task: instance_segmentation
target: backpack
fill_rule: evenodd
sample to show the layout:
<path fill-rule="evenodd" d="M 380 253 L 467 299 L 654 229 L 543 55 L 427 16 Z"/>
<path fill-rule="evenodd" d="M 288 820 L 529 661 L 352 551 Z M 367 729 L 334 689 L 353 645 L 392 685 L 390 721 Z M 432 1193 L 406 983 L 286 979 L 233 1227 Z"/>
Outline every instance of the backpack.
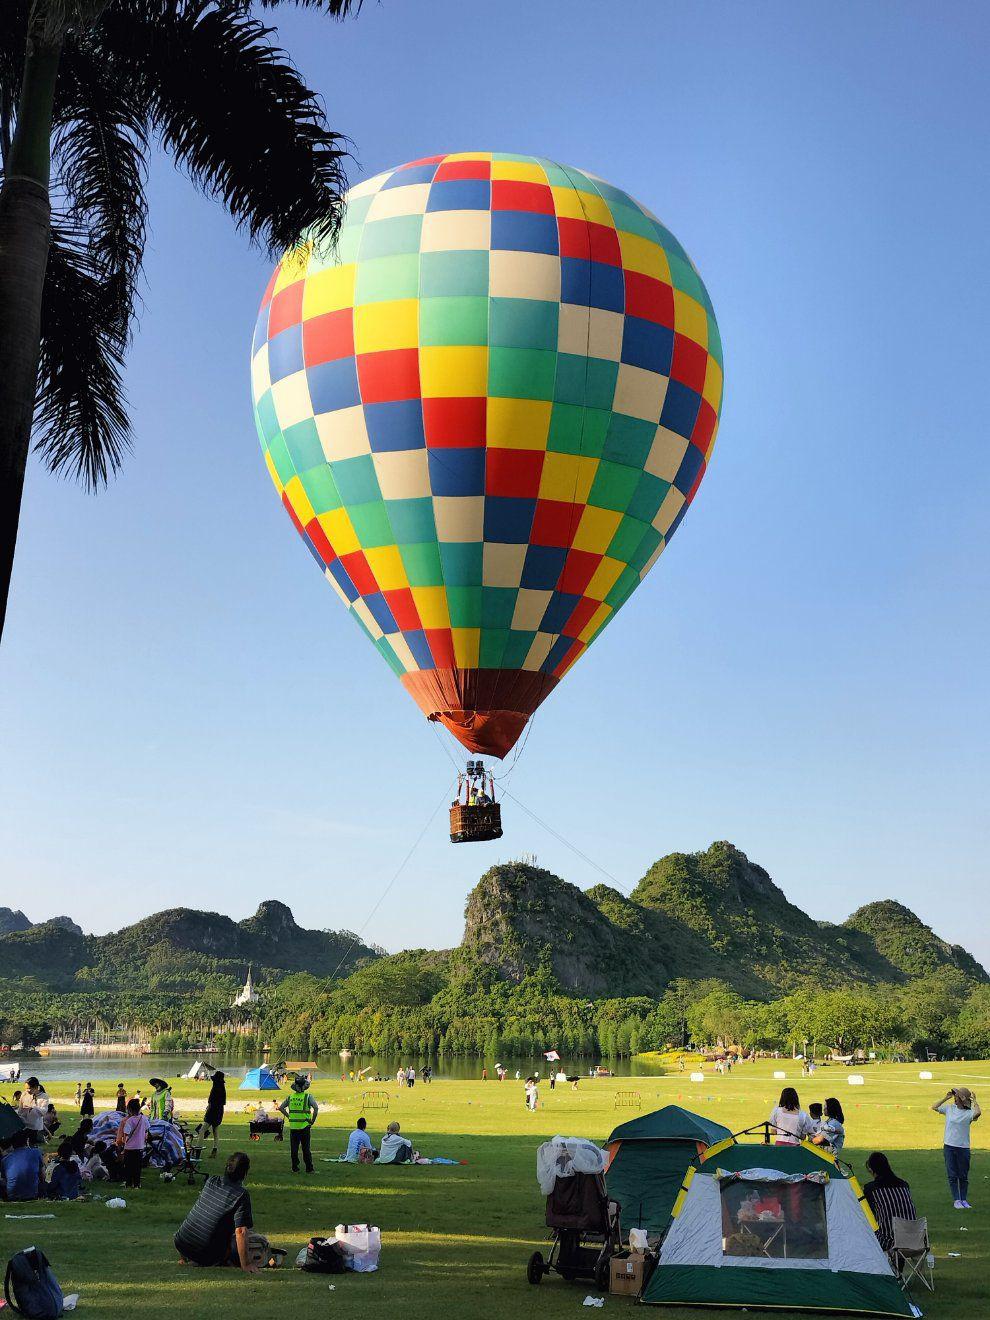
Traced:
<path fill-rule="evenodd" d="M 4 1292 L 7 1302 L 15 1313 L 34 1320 L 52 1320 L 63 1315 L 63 1294 L 43 1252 L 33 1246 L 17 1253 L 8 1261 L 4 1282 Z"/>
<path fill-rule="evenodd" d="M 299 1266 L 305 1272 L 340 1274 L 346 1271 L 346 1252 L 334 1239 L 312 1237 L 305 1249 L 305 1258 Z"/>

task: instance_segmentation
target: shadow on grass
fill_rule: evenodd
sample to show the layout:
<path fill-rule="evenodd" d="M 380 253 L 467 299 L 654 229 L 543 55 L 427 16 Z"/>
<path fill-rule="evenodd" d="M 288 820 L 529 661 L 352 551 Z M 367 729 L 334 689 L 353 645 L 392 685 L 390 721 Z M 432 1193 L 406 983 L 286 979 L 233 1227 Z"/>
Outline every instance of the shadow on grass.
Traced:
<path fill-rule="evenodd" d="M 66 1292 L 80 1291 L 86 1314 L 96 1320 L 134 1316 L 144 1320 L 186 1320 L 229 1315 L 241 1320 L 271 1320 L 273 1307 L 296 1306 L 306 1314 L 355 1315 L 383 1307 L 399 1307 L 404 1319 L 517 1316 L 535 1308 L 550 1316 L 571 1314 L 591 1288 L 550 1277 L 536 1291 L 524 1280 L 527 1256 L 546 1239 L 543 1202 L 535 1178 L 535 1149 L 543 1135 L 448 1134 L 440 1141 L 422 1139 L 424 1148 L 469 1161 L 466 1165 L 377 1167 L 323 1162 L 340 1148 L 339 1130 L 314 1131 L 315 1174 L 290 1174 L 288 1143 L 243 1143 L 253 1162 L 248 1178 L 257 1228 L 291 1253 L 285 1268 L 251 1278 L 230 1270 L 180 1268 L 170 1240 L 199 1189 L 147 1175 L 140 1191 L 122 1193 L 129 1203 L 125 1212 L 109 1211 L 103 1202 L 1 1207 L 6 1213 L 54 1212 L 56 1220 L 0 1220 L 0 1260 L 32 1241 L 44 1248 Z M 916 1298 L 932 1320 L 986 1315 L 985 1281 L 990 1219 L 978 1210 L 969 1216 L 952 1210 L 939 1151 L 905 1150 L 890 1153 L 897 1172 L 911 1182 L 919 1212 L 928 1216 L 936 1257 L 936 1295 Z M 312 1235 L 332 1234 L 336 1223 L 373 1222 L 382 1229 L 383 1247 L 379 1272 L 370 1275 L 308 1276 L 290 1267 L 296 1253 Z M 974 1196 L 977 1206 L 987 1183 L 978 1152 L 974 1162 Z M 237 1147 L 243 1129 L 232 1123 L 225 1129 L 227 1154 Z M 849 1149 L 848 1158 L 862 1176 L 867 1150 Z M 698 1309 L 665 1308 L 665 1314 L 688 1320 Z M 613 1298 L 609 1307 L 630 1306 L 630 1299 Z M 222 1171 L 223 1158 L 210 1163 L 211 1170 Z"/>

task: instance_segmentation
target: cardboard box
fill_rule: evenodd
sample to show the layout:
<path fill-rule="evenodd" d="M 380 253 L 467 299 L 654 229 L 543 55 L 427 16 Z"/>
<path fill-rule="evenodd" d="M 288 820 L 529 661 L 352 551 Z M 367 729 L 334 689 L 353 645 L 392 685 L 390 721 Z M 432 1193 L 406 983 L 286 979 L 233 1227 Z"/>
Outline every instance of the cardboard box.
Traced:
<path fill-rule="evenodd" d="M 634 1253 L 624 1257 L 613 1258 L 610 1263 L 610 1294 L 638 1296 L 643 1286 L 644 1279 L 645 1257 L 643 1253 Z"/>

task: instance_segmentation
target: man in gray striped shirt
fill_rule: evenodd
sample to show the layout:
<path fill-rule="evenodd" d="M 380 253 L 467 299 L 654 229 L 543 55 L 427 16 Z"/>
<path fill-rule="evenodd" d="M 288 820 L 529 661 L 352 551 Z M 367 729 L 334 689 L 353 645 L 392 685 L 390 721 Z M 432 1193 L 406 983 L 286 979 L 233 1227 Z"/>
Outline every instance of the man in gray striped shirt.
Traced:
<path fill-rule="evenodd" d="M 258 1268 L 250 1259 L 248 1248 L 248 1234 L 253 1225 L 251 1197 L 242 1184 L 250 1166 L 249 1156 L 237 1151 L 227 1161 L 224 1174 L 208 1178 L 198 1198 L 175 1235 L 174 1244 L 184 1263 L 189 1262 L 202 1266 L 237 1265 L 246 1273 L 256 1273 Z"/>

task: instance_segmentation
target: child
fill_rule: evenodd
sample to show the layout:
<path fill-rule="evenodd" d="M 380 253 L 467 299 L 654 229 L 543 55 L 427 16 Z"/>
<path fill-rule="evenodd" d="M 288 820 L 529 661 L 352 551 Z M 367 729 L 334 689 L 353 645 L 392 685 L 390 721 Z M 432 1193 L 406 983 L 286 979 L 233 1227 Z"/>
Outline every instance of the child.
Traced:
<path fill-rule="evenodd" d="M 144 1150 L 150 1128 L 149 1120 L 141 1111 L 141 1101 L 135 1096 L 128 1101 L 126 1116 L 119 1125 L 116 1140 L 116 1147 L 121 1151 L 125 1176 L 125 1186 L 136 1189 L 140 1187 Z"/>
<path fill-rule="evenodd" d="M 837 1098 L 830 1097 L 825 1100 L 824 1111 L 824 1118 L 821 1124 L 818 1134 L 812 1137 L 812 1141 L 816 1144 L 824 1147 L 833 1155 L 837 1156 L 843 1148 L 845 1138 L 843 1109 Z"/>
<path fill-rule="evenodd" d="M 51 1200 L 73 1200 L 79 1197 L 81 1186 L 81 1175 L 79 1167 L 74 1158 L 71 1140 L 64 1140 L 58 1148 L 57 1159 L 49 1180 L 47 1195 Z"/>
<path fill-rule="evenodd" d="M 813 1129 L 811 1136 L 812 1141 L 821 1132 L 823 1123 L 823 1104 L 815 1102 L 809 1105 L 808 1113 L 813 1125 Z"/>

